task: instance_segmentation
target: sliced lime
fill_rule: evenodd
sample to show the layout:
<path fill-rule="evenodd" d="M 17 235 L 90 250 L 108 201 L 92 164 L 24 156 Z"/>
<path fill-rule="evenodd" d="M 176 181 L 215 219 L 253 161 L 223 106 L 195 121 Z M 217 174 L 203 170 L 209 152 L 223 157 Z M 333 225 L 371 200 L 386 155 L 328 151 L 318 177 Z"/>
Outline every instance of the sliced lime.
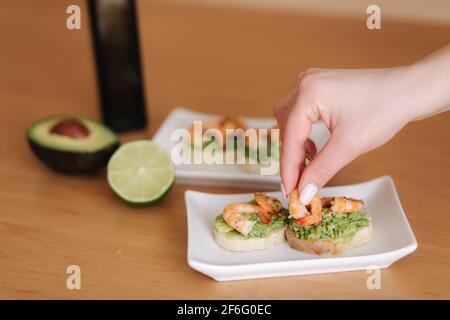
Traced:
<path fill-rule="evenodd" d="M 175 180 L 175 169 L 169 154 L 165 149 L 150 141 L 144 140 L 130 142 L 123 145 L 113 154 L 108 163 L 107 172 L 108 184 L 117 195 L 128 203 L 133 204 L 141 205 L 154 203 L 161 199 L 169 190 Z"/>

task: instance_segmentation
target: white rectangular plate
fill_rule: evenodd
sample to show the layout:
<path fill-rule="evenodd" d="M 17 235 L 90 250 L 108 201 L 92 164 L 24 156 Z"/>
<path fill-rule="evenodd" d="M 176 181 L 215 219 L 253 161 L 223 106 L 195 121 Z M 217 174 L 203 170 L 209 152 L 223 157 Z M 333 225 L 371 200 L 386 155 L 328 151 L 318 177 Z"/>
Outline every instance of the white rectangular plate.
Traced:
<path fill-rule="evenodd" d="M 366 182 L 352 185 L 333 187 L 326 187 L 321 190 L 321 196 L 345 196 L 363 199 L 368 213 L 372 217 L 373 227 L 373 236 L 371 242 L 362 246 L 351 249 L 338 256 L 317 256 L 304 253 L 291 249 L 286 242 L 272 249 L 249 252 L 229 252 L 217 245 L 213 237 L 213 230 L 214 218 L 221 213 L 224 206 L 232 202 L 241 201 L 250 201 L 254 194 L 232 194 L 228 195 L 204 193 L 192 191 L 187 191 L 185 195 L 188 223 L 188 264 L 194 269 L 216 280 L 221 281 L 269 277 L 337 272 L 375 268 L 386 268 L 399 259 L 414 251 L 417 247 L 417 243 L 403 210 L 392 180 L 388 175 Z M 282 198 L 279 192 L 268 193 L 278 198 Z"/>
<path fill-rule="evenodd" d="M 279 175 L 263 175 L 251 174 L 243 171 L 236 165 L 205 165 L 207 164 L 191 165 L 182 164 L 176 166 L 176 179 L 177 183 L 185 183 L 198 185 L 219 186 L 238 186 L 244 188 L 253 188 L 256 184 L 261 189 L 272 189 L 278 186 L 280 181 Z M 170 152 L 179 141 L 171 141 L 171 135 L 174 130 L 181 128 L 189 129 L 195 120 L 207 120 L 216 119 L 222 116 L 194 112 L 187 109 L 179 108 L 175 108 L 168 116 L 155 134 L 152 140 Z M 318 150 L 320 150 L 326 142 L 329 136 L 329 131 L 323 123 L 314 124 L 310 137 L 315 143 Z M 270 128 L 276 124 L 275 119 L 265 118 L 243 118 L 245 125 L 250 128 Z"/>

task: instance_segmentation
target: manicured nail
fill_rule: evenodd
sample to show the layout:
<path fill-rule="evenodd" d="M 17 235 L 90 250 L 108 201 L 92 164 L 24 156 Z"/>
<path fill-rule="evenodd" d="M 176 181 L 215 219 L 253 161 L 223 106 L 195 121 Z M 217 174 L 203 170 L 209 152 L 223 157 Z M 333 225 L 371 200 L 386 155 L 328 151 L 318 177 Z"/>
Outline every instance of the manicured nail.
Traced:
<path fill-rule="evenodd" d="M 281 192 L 283 197 L 285 198 L 283 199 L 287 199 L 287 198 L 284 186 L 282 182 L 281 181 L 280 186 Z"/>
<path fill-rule="evenodd" d="M 300 202 L 305 205 L 308 205 L 316 194 L 317 194 L 318 190 L 317 186 L 315 184 L 311 183 L 310 183 L 306 185 L 305 185 L 301 192 L 300 197 Z"/>

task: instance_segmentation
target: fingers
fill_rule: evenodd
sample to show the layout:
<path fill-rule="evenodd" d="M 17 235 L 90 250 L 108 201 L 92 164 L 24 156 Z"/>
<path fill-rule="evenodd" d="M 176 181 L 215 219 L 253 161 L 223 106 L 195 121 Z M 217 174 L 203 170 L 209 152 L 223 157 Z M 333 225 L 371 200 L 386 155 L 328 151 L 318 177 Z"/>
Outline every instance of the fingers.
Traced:
<path fill-rule="evenodd" d="M 294 105 L 296 100 L 298 91 L 296 90 L 292 90 L 277 104 L 275 105 L 274 110 L 274 114 L 277 120 L 278 125 L 280 129 L 280 138 L 282 139 L 286 122 L 287 116 L 289 113 L 290 108 Z"/>
<path fill-rule="evenodd" d="M 299 75 L 295 89 L 288 93 L 274 108 L 274 113 L 280 129 L 280 136 L 282 143 L 282 147 L 280 165 L 281 185 L 281 189 L 284 196 L 290 193 L 293 189 L 297 187 L 298 181 L 301 173 L 305 167 L 305 156 L 312 159 L 317 152 L 315 145 L 312 141 L 308 139 L 312 126 L 312 120 L 306 116 L 306 108 L 301 103 L 299 90 L 301 82 L 306 73 L 303 72 Z"/>
<path fill-rule="evenodd" d="M 282 140 L 282 147 L 280 167 L 280 173 L 283 187 L 286 195 L 290 193 L 297 185 L 299 178 L 301 167 L 304 163 L 305 155 L 305 144 L 312 128 L 312 124 L 300 107 L 294 106 L 288 116 L 287 119 Z M 311 149 L 311 146 L 308 142 L 308 148 Z"/>
<path fill-rule="evenodd" d="M 315 157 L 317 153 L 317 149 L 315 144 L 311 139 L 307 139 L 304 145 L 306 160 L 307 158 L 310 162 Z"/>
<path fill-rule="evenodd" d="M 301 177 L 303 173 L 304 170 L 309 162 L 315 157 L 317 153 L 317 149 L 315 144 L 311 139 L 307 139 L 305 142 L 304 146 L 305 154 L 305 160 L 300 164 L 299 171 L 299 177 Z"/>
<path fill-rule="evenodd" d="M 357 156 L 353 151 L 352 153 L 353 148 L 349 144 L 349 139 L 345 139 L 338 133 L 333 133 L 326 145 L 303 171 L 299 182 L 300 200 L 303 204 L 307 205 L 317 193 L 335 174 Z"/>
<path fill-rule="evenodd" d="M 283 99 L 278 102 L 274 107 L 274 113 L 275 117 L 279 118 L 278 117 L 285 109 L 289 109 L 295 101 L 296 99 L 297 94 L 297 90 L 291 90 L 287 95 L 283 97 Z"/>
<path fill-rule="evenodd" d="M 298 77 L 295 89 L 291 90 L 283 99 L 274 106 L 274 114 L 277 120 L 278 125 L 280 129 L 280 137 L 283 138 L 284 130 L 286 122 L 290 109 L 294 106 L 297 99 L 299 95 L 299 90 L 300 84 L 302 80 L 307 73 L 308 72 L 301 72 Z"/>

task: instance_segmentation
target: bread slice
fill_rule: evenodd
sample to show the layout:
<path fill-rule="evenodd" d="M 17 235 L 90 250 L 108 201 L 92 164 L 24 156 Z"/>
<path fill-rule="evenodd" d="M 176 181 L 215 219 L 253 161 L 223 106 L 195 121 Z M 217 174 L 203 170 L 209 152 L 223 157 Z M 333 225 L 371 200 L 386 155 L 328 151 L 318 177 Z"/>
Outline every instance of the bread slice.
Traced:
<path fill-rule="evenodd" d="M 338 255 L 342 253 L 346 250 L 362 245 L 371 241 L 372 235 L 372 223 L 370 222 L 368 226 L 358 230 L 352 239 L 348 241 L 337 240 L 333 239 L 319 240 L 302 240 L 298 239 L 294 231 L 289 227 L 286 228 L 286 237 L 289 244 L 292 248 L 307 253 L 319 255 L 326 254 Z"/>
<path fill-rule="evenodd" d="M 285 240 L 285 227 L 284 227 L 274 231 L 267 237 L 263 238 L 251 237 L 247 238 L 243 236 L 239 235 L 235 235 L 231 236 L 218 232 L 214 227 L 214 236 L 215 240 L 220 246 L 226 250 L 233 251 L 252 251 L 257 250 L 268 249 L 273 247 L 284 242 Z"/>

